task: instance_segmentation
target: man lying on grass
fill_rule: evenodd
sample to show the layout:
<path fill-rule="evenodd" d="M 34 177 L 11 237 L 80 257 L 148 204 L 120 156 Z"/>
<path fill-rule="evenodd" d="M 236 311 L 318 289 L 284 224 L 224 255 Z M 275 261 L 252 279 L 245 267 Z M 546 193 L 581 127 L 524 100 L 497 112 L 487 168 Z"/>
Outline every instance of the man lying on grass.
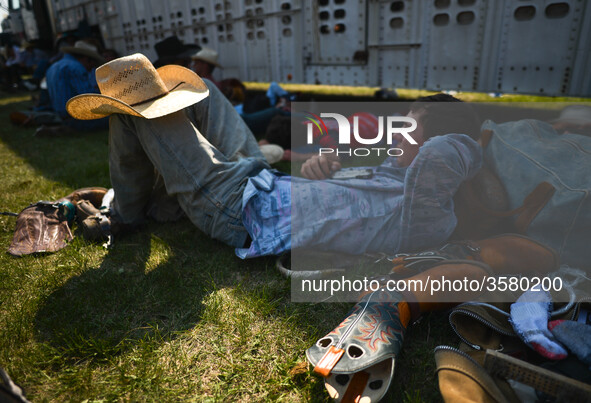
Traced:
<path fill-rule="evenodd" d="M 470 135 L 478 134 L 478 123 L 466 104 L 459 104 L 456 98 L 442 94 L 422 101 L 454 101 L 437 103 L 440 109 L 416 102 L 408 115 L 417 120 L 417 128 L 411 134 L 417 145 L 401 138 L 398 146 L 404 153 L 399 157 L 389 157 L 380 166 L 372 168 L 372 179 L 329 180 L 332 174 L 341 168 L 339 162 L 318 156 L 310 159 L 302 167 L 303 178 L 287 176 L 271 169 L 260 152 L 256 140 L 231 105 L 213 84 L 199 78 L 194 72 L 176 65 L 164 66 L 156 70 L 144 55 L 135 54 L 114 60 L 98 68 L 96 72 L 101 94 L 84 94 L 72 98 L 67 105 L 68 112 L 77 119 L 99 119 L 110 115 L 109 160 L 111 183 L 115 193 L 112 211 L 114 218 L 124 224 L 138 224 L 147 217 L 162 219 L 177 216 L 157 191 L 162 189 L 201 231 L 236 248 L 236 254 L 242 258 L 278 254 L 296 248 L 313 246 L 317 249 L 355 254 L 382 252 L 389 254 L 441 244 L 450 236 L 456 224 L 452 198 L 459 185 L 481 167 L 482 149 Z"/>

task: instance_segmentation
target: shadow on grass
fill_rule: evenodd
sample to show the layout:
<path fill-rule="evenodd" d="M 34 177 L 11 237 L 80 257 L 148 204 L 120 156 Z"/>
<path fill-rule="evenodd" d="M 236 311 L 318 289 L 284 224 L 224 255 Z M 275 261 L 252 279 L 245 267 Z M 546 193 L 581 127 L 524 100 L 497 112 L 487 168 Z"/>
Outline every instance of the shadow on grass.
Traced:
<path fill-rule="evenodd" d="M 62 287 L 50 295 L 38 312 L 37 323 L 42 337 L 74 359 L 98 358 L 122 351 L 148 336 L 157 334 L 166 335 L 191 328 L 199 321 L 203 297 L 214 289 L 237 283 L 231 248 L 210 239 L 196 230 L 189 221 L 182 221 L 164 225 L 153 224 L 141 231 L 117 239 L 116 246 L 107 253 L 99 267 L 86 269 L 82 274 L 70 278 Z"/>
<path fill-rule="evenodd" d="M 304 350 L 316 339 L 331 330 L 341 321 L 352 304 L 296 304 L 290 302 L 289 283 L 275 272 L 273 258 L 238 261 L 230 248 L 201 234 L 187 220 L 171 224 L 150 226 L 143 231 L 122 238 L 96 268 L 88 268 L 81 274 L 70 278 L 58 289 L 48 296 L 38 310 L 35 323 L 40 340 L 55 349 L 64 365 L 77 365 L 83 361 L 98 365 L 116 362 L 118 357 L 147 344 L 156 349 L 164 343 L 173 342 L 204 321 L 219 332 L 244 326 L 246 337 L 225 354 L 236 354 L 237 362 L 244 349 L 250 349 L 250 339 L 258 338 L 257 329 L 246 315 L 229 324 L 218 324 L 234 312 L 208 314 L 204 302 L 218 291 L 227 288 L 232 289 L 237 303 L 248 307 L 259 321 L 281 324 L 267 336 L 285 340 L 291 337 L 299 341 L 286 350 L 285 362 L 276 369 L 280 376 L 289 378 L 298 389 L 310 388 L 314 401 L 324 401 L 327 396 L 320 379 L 307 372 L 289 376 L 289 369 L 304 361 Z M 388 401 L 432 401 L 438 399 L 432 352 L 435 345 L 455 343 L 444 313 L 431 315 L 409 329 L 401 356 L 397 359 L 395 377 L 387 397 Z M 215 343 L 223 335 L 211 334 L 213 350 L 219 348 Z M 265 336 L 261 336 L 260 348 L 265 349 Z M 227 309 L 235 306 L 221 304 L 220 309 Z M 154 353 L 154 365 L 159 360 L 158 354 Z"/>
<path fill-rule="evenodd" d="M 35 127 L 20 127 L 10 124 L 9 115 L 12 111 L 26 110 L 32 105 L 30 101 L 22 101 L 7 104 L 0 107 L 0 139 L 5 144 L 38 172 L 46 178 L 67 186 L 71 189 L 89 186 L 109 186 L 108 161 L 108 131 L 89 132 L 51 138 L 43 138 L 35 137 Z"/>
<path fill-rule="evenodd" d="M 286 383 L 280 379 L 288 379 L 300 390 L 307 388 L 322 401 L 325 397 L 322 382 L 308 373 L 290 375 L 291 368 L 301 363 L 307 339 L 313 331 L 316 321 L 306 321 L 310 313 L 320 318 L 321 323 L 327 321 L 319 307 L 303 307 L 289 301 L 289 283 L 274 271 L 274 258 L 262 258 L 243 261 L 234 256 L 233 249 L 209 238 L 195 229 L 187 219 L 171 224 L 150 224 L 144 230 L 118 239 L 115 247 L 108 252 L 98 267 L 85 269 L 81 274 L 72 277 L 47 297 L 37 311 L 35 322 L 39 342 L 45 343 L 54 350 L 56 369 L 87 363 L 96 366 L 130 359 L 125 355 L 137 349 L 157 350 L 168 343 L 185 343 L 191 338 L 192 330 L 199 327 L 211 338 L 209 349 L 216 350 L 224 347 L 217 344 L 221 338 L 236 337 L 237 341 L 227 353 L 236 355 L 238 369 L 220 365 L 220 371 L 248 370 L 248 362 L 242 362 L 240 357 L 253 338 L 260 338 L 260 354 L 272 355 L 264 342 L 277 335 L 273 342 L 280 343 L 291 336 L 300 340 L 301 347 L 286 348 L 288 357 L 276 357 L 280 362 L 277 375 L 266 382 Z M 259 335 L 257 323 L 282 321 L 281 334 L 272 332 Z M 227 289 L 233 295 L 229 306 L 227 301 L 212 309 L 211 300 L 227 294 Z M 146 364 L 157 366 L 160 355 L 154 351 Z M 247 336 L 223 335 L 228 330 Z M 224 381 L 220 374 L 217 382 L 240 382 L 232 377 L 232 381 Z M 269 393 L 278 393 L 286 388 L 280 385 L 279 390 Z M 201 363 L 205 369 L 212 361 Z M 235 308 L 237 312 L 227 312 Z"/>

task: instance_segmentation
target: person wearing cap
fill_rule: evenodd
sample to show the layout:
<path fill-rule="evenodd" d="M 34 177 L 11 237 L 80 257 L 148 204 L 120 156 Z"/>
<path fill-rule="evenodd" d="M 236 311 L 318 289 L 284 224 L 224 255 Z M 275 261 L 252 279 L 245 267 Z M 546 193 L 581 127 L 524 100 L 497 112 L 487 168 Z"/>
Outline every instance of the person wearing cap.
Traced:
<path fill-rule="evenodd" d="M 214 83 L 219 87 L 219 83 L 213 78 L 213 72 L 216 67 L 221 68 L 221 66 L 218 62 L 218 52 L 213 49 L 205 47 L 202 47 L 199 51 L 195 52 L 191 57 L 190 67 L 195 73 L 201 77 L 209 80 Z"/>
<path fill-rule="evenodd" d="M 288 95 L 277 83 L 273 82 L 266 94 L 269 99 L 271 107 L 264 108 L 250 113 L 245 112 L 243 107 L 245 92 L 245 87 L 240 81 L 234 78 L 226 79 L 218 82 L 213 77 L 213 73 L 216 68 L 223 68 L 218 61 L 218 52 L 211 48 L 203 47 L 191 56 L 190 68 L 202 78 L 207 79 L 215 84 L 226 96 L 234 106 L 251 131 L 257 136 L 263 136 L 272 118 L 278 115 L 288 116 L 291 114 L 281 109 L 280 105 L 276 105 L 277 99 L 277 94 Z M 272 152 L 281 152 L 277 159 L 273 159 L 274 163 L 282 158 L 283 149 L 274 144 Z M 266 144 L 261 144 L 265 153 L 270 149 Z"/>
<path fill-rule="evenodd" d="M 461 182 L 474 175 L 481 165 L 482 153 L 479 144 L 467 135 L 442 133 L 461 133 L 467 126 L 461 127 L 465 119 L 446 119 L 452 127 L 439 128 L 428 141 L 422 139 L 423 130 L 416 130 L 417 145 L 405 143 L 404 159 L 398 161 L 388 160 L 374 171 L 375 180 L 309 180 L 325 178 L 341 167 L 338 162 L 331 161 L 328 167 L 320 156 L 305 163 L 302 172 L 307 179 L 288 176 L 272 170 L 262 154 L 254 137 L 230 103 L 212 82 L 181 66 L 167 65 L 156 69 L 143 54 L 135 54 L 110 61 L 95 70 L 101 94 L 83 94 L 68 100 L 67 110 L 75 119 L 90 120 L 110 116 L 109 145 L 109 163 L 111 184 L 115 194 L 111 207 L 111 217 L 124 226 L 140 223 L 147 217 L 165 219 L 165 205 L 159 205 L 155 194 L 164 191 L 199 229 L 211 237 L 234 247 L 237 255 L 242 258 L 282 253 L 296 247 L 313 245 L 334 252 L 361 253 L 381 250 L 386 253 L 396 253 L 412 246 L 416 249 L 441 243 L 447 239 L 455 227 L 456 220 L 451 199 Z M 426 109 L 413 112 L 419 124 Z M 463 118 L 467 109 L 458 108 Z M 445 101 L 453 97 L 441 94 Z M 479 133 L 477 124 L 473 133 Z"/>
<path fill-rule="evenodd" d="M 61 59 L 49 67 L 46 74 L 47 88 L 53 110 L 63 120 L 63 124 L 70 128 L 78 130 L 108 129 L 108 123 L 107 119 L 85 122 L 72 119 L 66 110 L 66 104 L 69 99 L 77 95 L 85 93 L 94 93 L 98 92 L 96 80 L 91 72 L 95 66 L 104 62 L 103 58 L 98 52 L 97 47 L 86 41 L 80 40 L 75 42 L 74 46 L 67 46 L 60 48 L 64 55 Z"/>

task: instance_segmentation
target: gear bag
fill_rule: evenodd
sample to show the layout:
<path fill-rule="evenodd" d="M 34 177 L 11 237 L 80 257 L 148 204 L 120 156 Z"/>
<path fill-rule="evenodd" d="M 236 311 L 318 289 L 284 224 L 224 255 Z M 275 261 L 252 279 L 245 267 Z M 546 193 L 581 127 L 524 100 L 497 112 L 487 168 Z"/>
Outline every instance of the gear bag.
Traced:
<path fill-rule="evenodd" d="M 515 224 L 522 226 L 525 234 L 555 249 L 560 255 L 561 263 L 577 267 L 587 267 L 591 258 L 591 250 L 588 246 L 591 232 L 591 138 L 576 134 L 558 134 L 548 123 L 530 119 L 497 124 L 489 120 L 483 124 L 482 140 L 485 163 L 500 180 L 507 194 L 510 209 L 517 209 L 526 204 L 528 197 L 542 186 L 546 190 L 547 202 L 538 205 L 538 208 L 530 209 L 525 218 L 522 214 L 516 218 Z M 522 223 L 516 222 L 521 218 Z"/>
<path fill-rule="evenodd" d="M 97 187 L 90 187 L 76 190 L 70 194 L 56 201 L 40 201 L 25 208 L 17 216 L 15 232 L 8 252 L 16 257 L 34 253 L 55 252 L 65 247 L 73 238 L 71 227 L 76 214 L 76 204 L 83 200 L 99 206 L 103 197 L 108 189 Z"/>
<path fill-rule="evenodd" d="M 40 201 L 22 210 L 18 216 L 14 236 L 8 252 L 15 256 L 21 256 L 39 252 L 55 252 L 65 247 L 73 238 L 68 222 L 68 214 L 71 210 L 72 219 L 74 212 L 74 206 L 68 202 L 54 202 Z"/>

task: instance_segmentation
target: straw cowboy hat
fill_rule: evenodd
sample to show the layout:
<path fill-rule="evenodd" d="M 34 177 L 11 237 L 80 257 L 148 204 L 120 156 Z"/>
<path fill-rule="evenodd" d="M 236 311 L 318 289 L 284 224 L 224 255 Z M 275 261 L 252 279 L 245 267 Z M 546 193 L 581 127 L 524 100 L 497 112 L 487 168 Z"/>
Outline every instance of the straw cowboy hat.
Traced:
<path fill-rule="evenodd" d="M 151 119 L 167 115 L 199 102 L 209 96 L 209 91 L 206 85 L 197 74 L 186 68 L 176 65 L 169 65 L 156 69 L 144 55 L 138 53 L 132 55 L 115 59 L 97 68 L 96 77 L 101 94 L 83 94 L 71 98 L 66 105 L 67 111 L 75 118 L 83 120 L 91 120 L 105 117 L 115 113 L 132 115 Z"/>
<path fill-rule="evenodd" d="M 204 47 L 203 48 L 191 56 L 191 59 L 196 60 L 200 60 L 213 65 L 217 67 L 222 68 L 222 66 L 217 62 L 218 58 L 218 52 L 213 49 Z"/>
<path fill-rule="evenodd" d="M 564 123 L 578 125 L 591 125 L 591 106 L 587 105 L 569 105 L 564 108 L 561 112 L 559 118 L 553 120 L 549 123 Z"/>
<path fill-rule="evenodd" d="M 75 42 L 74 46 L 65 46 L 61 48 L 61 51 L 65 53 L 80 55 L 89 57 L 94 59 L 101 63 L 105 62 L 104 58 L 98 53 L 97 47 L 89 43 L 81 40 Z"/>

